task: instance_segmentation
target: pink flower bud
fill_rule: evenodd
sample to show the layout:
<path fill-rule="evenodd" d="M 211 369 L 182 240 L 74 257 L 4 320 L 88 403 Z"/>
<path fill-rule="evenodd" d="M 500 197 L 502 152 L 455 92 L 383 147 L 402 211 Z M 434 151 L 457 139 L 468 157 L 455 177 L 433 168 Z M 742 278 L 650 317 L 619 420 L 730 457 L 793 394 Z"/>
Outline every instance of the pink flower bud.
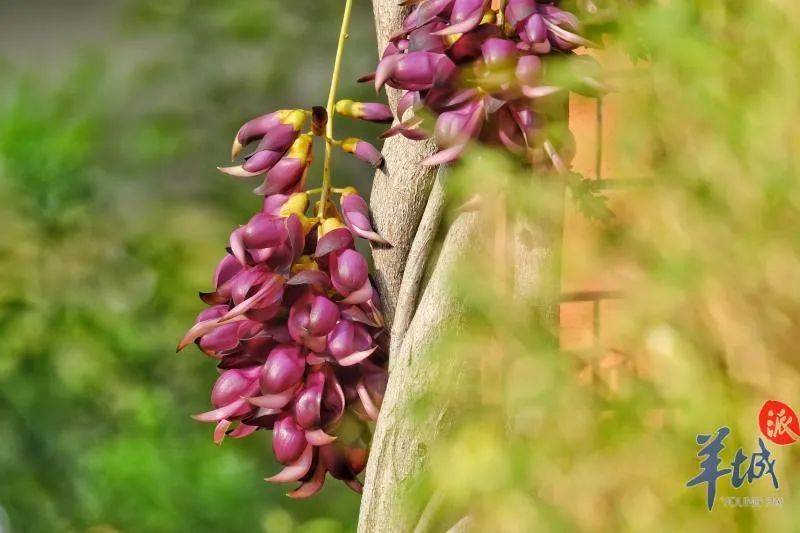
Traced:
<path fill-rule="evenodd" d="M 339 294 L 347 296 L 351 293 L 360 289 L 368 282 L 368 267 L 365 259 L 360 253 L 352 249 L 346 249 L 340 252 L 332 252 L 330 256 L 330 273 L 332 284 Z"/>
<path fill-rule="evenodd" d="M 360 139 L 351 137 L 344 140 L 341 146 L 345 152 L 353 154 L 359 159 L 377 168 L 383 163 L 383 156 L 376 148 L 369 143 Z"/>
<path fill-rule="evenodd" d="M 277 460 L 283 464 L 288 464 L 297 460 L 306 448 L 308 443 L 305 436 L 305 432 L 290 415 L 285 415 L 274 423 L 272 439 L 272 446 Z"/>
<path fill-rule="evenodd" d="M 388 105 L 377 103 L 370 103 L 357 102 L 350 100 L 341 100 L 336 103 L 335 109 L 337 113 L 343 116 L 379 123 L 391 123 L 393 120 L 393 116 Z"/>
<path fill-rule="evenodd" d="M 352 232 L 361 237 L 376 242 L 386 244 L 386 240 L 374 231 L 369 215 L 369 209 L 365 201 L 357 193 L 346 192 L 341 195 L 341 205 L 343 218 L 348 227 Z"/>
<path fill-rule="evenodd" d="M 446 28 L 435 33 L 439 35 L 449 35 L 468 32 L 477 27 L 483 17 L 484 12 L 488 5 L 488 0 L 455 0 L 450 15 L 450 25 Z"/>
<path fill-rule="evenodd" d="M 505 18 L 507 23 L 511 26 L 515 28 L 526 21 L 529 17 L 535 13 L 537 9 L 537 4 L 536 0 L 508 0 L 505 9 Z"/>
<path fill-rule="evenodd" d="M 350 366 L 359 363 L 368 357 L 374 352 L 376 348 L 371 337 L 364 326 L 346 319 L 341 319 L 328 335 L 328 352 L 343 366 Z"/>
<path fill-rule="evenodd" d="M 265 394 L 277 394 L 296 386 L 302 380 L 305 369 L 305 361 L 301 347 L 292 343 L 277 346 L 270 352 L 260 374 L 260 389 Z"/>

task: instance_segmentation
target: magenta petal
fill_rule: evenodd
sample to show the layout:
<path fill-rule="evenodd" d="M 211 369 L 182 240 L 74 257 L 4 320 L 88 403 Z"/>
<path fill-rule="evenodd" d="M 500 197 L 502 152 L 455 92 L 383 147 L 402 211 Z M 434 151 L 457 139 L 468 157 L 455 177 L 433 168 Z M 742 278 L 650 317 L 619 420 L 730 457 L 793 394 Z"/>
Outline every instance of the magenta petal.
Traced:
<path fill-rule="evenodd" d="M 313 474 L 310 480 L 302 483 L 297 489 L 286 494 L 293 499 L 301 499 L 310 497 L 317 493 L 323 486 L 325 478 L 326 469 L 323 461 L 318 460 Z"/>
<path fill-rule="evenodd" d="M 218 353 L 235 348 L 240 343 L 239 334 L 241 322 L 234 322 L 225 324 L 202 336 L 199 343 L 200 348 L 207 353 Z"/>
<path fill-rule="evenodd" d="M 233 255 L 242 265 L 246 265 L 247 263 L 246 251 L 244 241 L 244 227 L 240 227 L 233 231 L 230 236 L 229 244 Z"/>
<path fill-rule="evenodd" d="M 261 427 L 269 429 L 273 428 L 275 423 L 279 417 L 282 410 L 265 408 L 257 408 L 255 411 L 242 418 L 242 422 L 249 425 L 257 427 Z"/>
<path fill-rule="evenodd" d="M 397 58 L 391 78 L 388 82 L 390 86 L 395 86 L 409 90 L 422 90 L 429 89 L 433 84 L 434 78 L 436 74 L 436 66 L 439 59 L 447 57 L 442 54 L 422 51 L 417 51 L 397 56 L 392 56 Z"/>
<path fill-rule="evenodd" d="M 325 288 L 330 287 L 330 280 L 328 276 L 325 272 L 318 270 L 302 270 L 290 278 L 286 283 L 288 285 L 316 285 Z"/>
<path fill-rule="evenodd" d="M 242 270 L 242 266 L 233 255 L 226 254 L 216 267 L 212 282 L 215 288 L 218 289 L 230 280 L 238 273 Z"/>
<path fill-rule="evenodd" d="M 344 480 L 345 484 L 352 490 L 358 494 L 361 494 L 363 491 L 363 485 L 357 477 L 352 479 Z"/>
<path fill-rule="evenodd" d="M 403 24 L 403 28 L 406 32 L 423 25 L 441 13 L 453 3 L 453 0 L 428 0 L 421 2 L 407 2 L 404 4 L 418 3 L 417 7 L 406 17 Z"/>
<path fill-rule="evenodd" d="M 372 318 L 368 316 L 366 312 L 362 308 L 357 305 L 351 305 L 341 310 L 341 315 L 349 320 L 362 323 L 372 327 L 381 327 L 381 324 L 376 321 Z"/>
<path fill-rule="evenodd" d="M 380 151 L 368 142 L 361 140 L 359 140 L 356 145 L 355 149 L 353 153 L 358 159 L 367 163 L 375 167 L 380 167 L 383 162 L 383 157 Z"/>
<path fill-rule="evenodd" d="M 517 51 L 515 43 L 511 40 L 498 38 L 489 38 L 481 46 L 482 53 L 484 61 L 487 65 L 502 65 L 510 62 L 516 58 Z"/>
<path fill-rule="evenodd" d="M 379 410 L 372 401 L 368 393 L 366 388 L 362 382 L 359 382 L 356 388 L 359 398 L 360 399 L 365 412 L 370 419 L 374 421 L 377 420 L 379 414 Z"/>
<path fill-rule="evenodd" d="M 257 147 L 258 151 L 268 150 L 278 152 L 284 152 L 294 141 L 298 137 L 298 132 L 291 124 L 279 124 L 268 131 L 259 143 Z"/>
<path fill-rule="evenodd" d="M 256 384 L 256 379 L 260 371 L 260 366 L 252 366 L 247 368 L 227 370 L 220 375 L 212 388 L 211 397 L 212 404 L 217 408 L 222 407 L 245 396 L 252 394 L 257 388 L 252 387 Z"/>
<path fill-rule="evenodd" d="M 192 415 L 192 418 L 201 422 L 217 422 L 234 414 L 247 404 L 246 400 L 243 398 L 232 403 L 217 409 L 196 415 Z"/>
<path fill-rule="evenodd" d="M 346 194 L 341 196 L 341 204 L 344 220 L 350 230 L 361 237 L 372 241 L 386 244 L 388 242 L 374 231 L 369 216 L 369 209 L 365 201 L 358 194 Z"/>
<path fill-rule="evenodd" d="M 505 11 L 506 22 L 513 27 L 515 27 L 536 12 L 537 6 L 536 0 L 508 0 Z"/>
<path fill-rule="evenodd" d="M 340 303 L 349 304 L 359 304 L 364 303 L 370 299 L 373 293 L 373 289 L 370 281 L 367 279 L 362 287 L 352 292 L 345 298 L 340 301 Z"/>
<path fill-rule="evenodd" d="M 280 277 L 275 275 L 263 283 L 262 287 L 254 294 L 250 297 L 243 301 L 228 312 L 225 316 L 220 319 L 220 322 L 228 321 L 243 314 L 258 304 L 263 300 L 267 301 L 273 299 L 282 293 L 283 288 Z"/>
<path fill-rule="evenodd" d="M 327 377 L 324 385 L 323 396 L 321 407 L 321 423 L 324 428 L 329 428 L 335 425 L 343 416 L 346 402 L 343 389 L 331 367 L 327 367 Z"/>
<path fill-rule="evenodd" d="M 221 444 L 224 439 L 226 432 L 231 425 L 231 421 L 226 419 L 220 420 L 215 428 L 213 436 L 213 442 L 218 445 Z"/>
<path fill-rule="evenodd" d="M 433 33 L 433 35 L 443 36 L 461 33 L 465 33 L 475 28 L 479 23 L 483 16 L 483 9 L 478 9 L 473 12 L 466 18 L 460 22 L 451 25 L 443 29 Z"/>
<path fill-rule="evenodd" d="M 413 108 L 419 101 L 419 93 L 415 91 L 406 91 L 402 95 L 397 104 L 396 110 L 398 118 L 400 121 L 404 120 L 404 116 L 407 110 Z"/>
<path fill-rule="evenodd" d="M 368 267 L 365 259 L 360 253 L 352 249 L 346 249 L 333 255 L 330 257 L 331 264 L 330 273 L 333 286 L 337 291 L 344 296 L 349 295 L 352 291 L 360 289 L 368 280 Z"/>
<path fill-rule="evenodd" d="M 181 350 L 187 345 L 193 342 L 197 339 L 219 327 L 222 325 L 217 317 L 211 319 L 205 320 L 197 323 L 191 328 L 187 332 L 179 343 L 177 351 Z M 237 320 L 245 320 L 245 317 L 237 318 Z"/>
<path fill-rule="evenodd" d="M 388 105 L 380 103 L 368 102 L 363 104 L 363 119 L 368 121 L 380 123 L 391 123 L 394 118 L 391 110 Z"/>
<path fill-rule="evenodd" d="M 227 305 L 216 305 L 203 310 L 197 315 L 196 321 L 197 323 L 205 321 L 212 319 L 217 319 L 222 316 L 226 313 L 228 308 Z"/>
<path fill-rule="evenodd" d="M 285 194 L 272 194 L 274 195 L 265 196 L 262 208 L 262 212 L 275 216 L 280 216 L 280 211 L 289 198 L 289 195 Z"/>
<path fill-rule="evenodd" d="M 533 55 L 527 55 L 522 57 L 518 60 L 515 72 L 516 77 L 522 86 L 531 86 L 531 87 L 539 85 L 541 77 L 542 65 L 541 59 L 537 56 Z"/>
<path fill-rule="evenodd" d="M 338 364 L 342 366 L 351 366 L 357 364 L 361 362 L 370 356 L 377 348 L 377 346 L 373 347 L 373 348 L 359 352 L 356 352 L 337 360 Z"/>
<path fill-rule="evenodd" d="M 261 248 L 274 247 L 282 244 L 286 237 L 286 229 L 283 219 L 274 217 L 263 213 L 258 213 L 252 217 L 248 223 L 242 229 L 242 240 L 247 248 Z"/>
<path fill-rule="evenodd" d="M 265 479 L 270 482 L 277 483 L 281 483 L 295 481 L 299 480 L 308 473 L 312 464 L 313 454 L 313 446 L 308 445 L 297 460 L 284 468 L 281 472 L 271 477 Z"/>
<path fill-rule="evenodd" d="M 301 380 L 305 371 L 305 362 L 302 348 L 294 343 L 278 345 L 271 350 L 261 370 L 260 381 L 261 390 L 265 394 L 283 394 L 288 390 L 298 384 Z"/>
<path fill-rule="evenodd" d="M 323 392 L 325 381 L 325 376 L 323 372 L 319 371 L 314 371 L 307 377 L 305 387 L 296 398 L 294 408 L 295 418 L 300 426 L 306 429 L 318 429 L 321 422 L 321 409 Z"/>
<path fill-rule="evenodd" d="M 462 144 L 458 144 L 444 150 L 438 152 L 426 158 L 422 162 L 423 165 L 428 166 L 441 165 L 457 160 L 466 148 L 467 144 L 466 142 Z"/>
<path fill-rule="evenodd" d="M 317 429 L 319 430 L 307 431 L 305 432 L 305 436 L 307 441 L 311 444 L 317 446 L 321 446 L 329 444 L 335 441 L 337 437 L 326 433 L 321 429 Z"/>
<path fill-rule="evenodd" d="M 273 394 L 264 394 L 260 396 L 250 397 L 247 398 L 248 403 L 257 407 L 268 409 L 282 409 L 290 402 L 297 390 L 297 386 L 293 386 L 285 391 Z"/>
<path fill-rule="evenodd" d="M 281 152 L 270 150 L 262 150 L 255 153 L 241 165 L 241 169 L 251 175 L 259 174 L 270 169 L 283 157 L 283 153 Z"/>
<path fill-rule="evenodd" d="M 350 354 L 354 351 L 353 346 L 355 331 L 355 326 L 350 320 L 340 320 L 328 336 L 328 350 L 335 358 L 344 357 Z"/>
<path fill-rule="evenodd" d="M 376 91 L 379 91 L 386 82 L 393 74 L 397 67 L 401 59 L 401 55 L 390 55 L 383 58 L 378 64 L 376 69 L 374 83 Z"/>
<path fill-rule="evenodd" d="M 275 164 L 266 175 L 263 184 L 253 191 L 255 194 L 268 195 L 286 191 L 293 187 L 301 178 L 306 167 L 305 163 L 297 159 L 293 158 L 285 157 Z"/>
<path fill-rule="evenodd" d="M 309 332 L 315 336 L 327 335 L 337 322 L 339 317 L 339 310 L 336 304 L 324 296 L 316 296 L 311 306 L 309 317 Z"/>
<path fill-rule="evenodd" d="M 180 351 L 186 346 L 207 333 L 220 326 L 217 318 L 213 318 L 196 323 L 190 328 L 178 344 L 176 351 Z"/>
<path fill-rule="evenodd" d="M 257 268 L 251 268 L 249 269 L 244 269 L 231 280 L 231 285 L 230 289 L 232 302 L 237 305 L 246 300 L 251 294 L 254 288 L 264 283 L 268 277 L 268 273 L 261 269 Z"/>
<path fill-rule="evenodd" d="M 350 246 L 353 242 L 353 238 L 351 232 L 346 228 L 341 227 L 330 231 L 318 240 L 314 255 L 316 257 L 321 257 L 331 252 Z"/>
<path fill-rule="evenodd" d="M 231 438 L 242 438 L 247 436 L 253 433 L 258 430 L 258 426 L 240 423 L 235 429 L 228 434 Z"/>
<path fill-rule="evenodd" d="M 243 146 L 257 139 L 262 137 L 273 128 L 280 124 L 280 116 L 279 112 L 273 112 L 252 119 L 245 123 L 238 131 L 235 137 L 239 144 Z"/>
<path fill-rule="evenodd" d="M 547 27 L 543 17 L 538 14 L 533 14 L 525 23 L 524 28 L 521 36 L 530 43 L 543 43 L 547 38 Z"/>
<path fill-rule="evenodd" d="M 245 178 L 253 177 L 259 174 L 261 171 L 249 171 L 243 168 L 243 165 L 235 165 L 237 166 L 225 167 L 217 167 L 218 170 L 228 175 L 236 177 Z"/>
<path fill-rule="evenodd" d="M 299 427 L 291 416 L 285 416 L 276 422 L 273 429 L 272 440 L 272 446 L 277 460 L 283 464 L 289 464 L 298 460 L 307 447 L 309 443 L 306 438 L 306 434 L 303 429 Z"/>
<path fill-rule="evenodd" d="M 302 252 L 305 243 L 302 224 L 297 215 L 293 214 L 283 220 L 287 231 L 288 239 L 291 250 L 293 260 L 300 256 Z"/>

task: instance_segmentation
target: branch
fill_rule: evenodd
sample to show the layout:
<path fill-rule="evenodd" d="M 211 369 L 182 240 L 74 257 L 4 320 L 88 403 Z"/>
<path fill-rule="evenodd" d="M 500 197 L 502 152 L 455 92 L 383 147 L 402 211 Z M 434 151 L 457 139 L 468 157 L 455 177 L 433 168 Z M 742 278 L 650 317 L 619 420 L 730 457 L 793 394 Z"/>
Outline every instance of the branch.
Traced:
<path fill-rule="evenodd" d="M 412 401 L 425 395 L 446 375 L 450 383 L 460 378 L 457 357 L 442 361 L 441 365 L 424 357 L 428 349 L 444 330 L 456 327 L 461 316 L 461 306 L 450 291 L 449 280 L 452 269 L 466 253 L 470 244 L 476 241 L 478 229 L 478 213 L 462 213 L 450 227 L 430 279 L 421 297 L 416 311 L 403 340 L 401 349 L 392 353 L 394 362 L 375 432 L 366 473 L 365 488 L 362 499 L 359 532 L 386 531 L 413 531 L 417 513 L 398 503 L 407 501 L 406 495 L 407 485 L 425 462 L 427 447 L 441 430 L 448 410 L 446 404 L 425 410 L 425 420 L 420 420 L 408 412 Z"/>
<path fill-rule="evenodd" d="M 467 372 L 475 372 L 456 357 L 432 358 L 429 349 L 446 329 L 458 328 L 462 318 L 461 306 L 449 289 L 450 274 L 453 268 L 479 240 L 479 212 L 461 213 L 447 229 L 441 228 L 444 194 L 441 172 L 438 180 L 433 169 L 421 166 L 421 161 L 436 150 L 432 142 L 411 141 L 396 135 L 385 142 L 383 150 L 385 161 L 384 169 L 376 173 L 371 196 L 371 209 L 377 231 L 390 242 L 391 246 L 373 245 L 376 280 L 389 330 L 390 376 L 374 435 L 366 472 L 358 530 L 363 533 L 413 531 L 423 510 L 409 508 L 406 496 L 410 483 L 424 466 L 428 448 L 446 426 L 450 410 L 448 405 L 426 405 L 422 420 L 408 412 L 412 401 L 425 395 L 445 379 L 449 385 L 461 383 Z M 551 304 L 558 299 L 550 297 L 558 292 L 558 253 L 561 231 L 555 226 L 517 224 L 516 231 L 514 278 L 528 295 L 536 294 L 548 323 L 557 323 L 557 308 Z M 383 50 L 388 36 L 400 28 L 404 11 L 395 0 L 373 0 L 379 48 Z M 441 251 L 433 261 L 431 251 L 437 235 L 443 235 Z M 390 105 L 396 105 L 399 92 L 389 89 Z M 464 519 L 452 531 L 459 531 L 468 527 L 470 520 Z M 426 285 L 421 289 L 426 271 L 431 273 Z M 420 522 L 422 530 L 428 518 Z"/>
<path fill-rule="evenodd" d="M 435 169 L 421 166 L 420 162 L 435 151 L 432 142 L 412 141 L 398 135 L 387 140 L 383 148 L 385 163 L 383 169 L 377 172 L 374 179 L 370 202 L 376 230 L 392 245 L 373 245 L 373 253 L 378 289 L 380 293 L 387 324 L 392 324 L 408 255 L 418 226 L 422 217 L 435 177 Z"/>
<path fill-rule="evenodd" d="M 397 306 L 391 332 L 391 345 L 399 349 L 408 327 L 412 319 L 416 308 L 417 298 L 425 269 L 428 261 L 441 220 L 444 209 L 444 177 L 447 171 L 446 167 L 440 167 L 438 171 L 420 223 L 408 254 L 397 300 Z"/>

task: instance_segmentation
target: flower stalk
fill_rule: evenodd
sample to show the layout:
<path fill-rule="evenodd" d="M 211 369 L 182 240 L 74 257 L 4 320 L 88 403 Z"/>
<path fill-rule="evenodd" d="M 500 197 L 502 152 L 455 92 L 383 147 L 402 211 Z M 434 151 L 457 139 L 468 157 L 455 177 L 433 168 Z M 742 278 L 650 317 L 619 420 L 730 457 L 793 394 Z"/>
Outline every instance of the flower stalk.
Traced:
<path fill-rule="evenodd" d="M 345 44 L 348 37 L 348 31 L 352 10 L 353 0 L 346 0 L 337 46 L 326 109 L 328 118 L 325 133 L 325 151 L 323 167 L 322 188 L 318 212 L 318 216 L 322 217 L 330 194 L 331 184 L 331 160 L 334 142 L 334 134 L 333 123 L 336 100 L 336 94 L 338 87 Z"/>
<path fill-rule="evenodd" d="M 301 499 L 319 492 L 328 474 L 360 493 L 362 485 L 358 477 L 365 467 L 371 432 L 369 425 L 375 422 L 388 378 L 386 349 L 379 340 L 385 324 L 378 295 L 369 275 L 368 260 L 356 249 L 356 239 L 387 243 L 373 228 L 367 203 L 353 187 L 332 188 L 331 157 L 334 146 L 375 167 L 383 162 L 379 151 L 365 140 L 350 137 L 340 141 L 333 138 L 333 117 L 344 49 L 354 0 L 346 0 L 327 105 L 274 111 L 245 122 L 235 136 L 230 154 L 235 161 L 249 144 L 256 147 L 241 157 L 241 163 L 219 168 L 223 173 L 239 178 L 262 177 L 263 183 L 252 192 L 263 197 L 260 211 L 232 231 L 226 253 L 213 276 L 213 291 L 199 293 L 206 306 L 178 345 L 178 351 L 193 343 L 217 363 L 219 377 L 211 392 L 212 410 L 193 416 L 197 421 L 215 423 L 214 442 L 220 445 L 226 437 L 242 438 L 261 430 L 271 432 L 273 452 L 284 468 L 266 480 L 277 483 L 300 483 L 288 496 Z M 345 100 L 340 115 L 371 121 L 387 122 L 388 105 Z M 318 139 L 326 144 L 322 186 L 309 190 L 305 184 L 313 160 L 313 144 Z M 310 200 L 315 193 L 321 195 L 316 208 Z M 330 196 L 340 194 L 339 206 L 334 206 Z"/>

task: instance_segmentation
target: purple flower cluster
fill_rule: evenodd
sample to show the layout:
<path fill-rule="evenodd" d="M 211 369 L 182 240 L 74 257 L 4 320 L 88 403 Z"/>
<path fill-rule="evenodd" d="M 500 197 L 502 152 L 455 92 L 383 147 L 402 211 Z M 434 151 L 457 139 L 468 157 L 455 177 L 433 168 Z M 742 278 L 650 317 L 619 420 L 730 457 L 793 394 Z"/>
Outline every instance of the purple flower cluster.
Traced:
<path fill-rule="evenodd" d="M 543 83 L 546 66 L 543 56 L 569 53 L 575 48 L 594 44 L 578 34 L 581 28 L 575 15 L 558 7 L 553 0 L 507 0 L 504 9 L 492 9 L 489 0 L 412 0 L 405 3 L 415 7 L 404 20 L 402 30 L 391 37 L 374 74 L 376 90 L 386 85 L 403 90 L 397 109 L 399 123 L 385 132 L 384 136 L 400 134 L 412 139 L 428 138 L 431 132 L 441 151 L 424 160 L 427 165 L 443 164 L 457 159 L 472 139 L 501 145 L 514 153 L 530 159 L 546 118 L 537 111 L 536 100 L 560 91 L 561 87 Z M 432 130 L 426 122 L 426 113 L 433 113 L 436 120 Z"/>
<path fill-rule="evenodd" d="M 213 277 L 214 291 L 199 295 L 207 305 L 178 345 L 179 350 L 193 342 L 207 355 L 217 360 L 220 374 L 211 392 L 212 410 L 193 417 L 199 421 L 215 423 L 214 441 L 220 444 L 226 435 L 241 438 L 264 428 L 272 430 L 272 446 L 276 459 L 286 467 L 267 481 L 301 483 L 289 496 L 300 498 L 315 494 L 322 486 L 327 472 L 357 491 L 362 490 L 358 475 L 366 465 L 370 432 L 368 423 L 376 419 L 387 382 L 386 352 L 379 339 L 384 327 L 378 295 L 369 276 L 367 260 L 355 248 L 356 237 L 385 243 L 372 227 L 366 202 L 350 187 L 336 191 L 341 195 L 339 208 L 331 201 L 309 213 L 311 191 L 305 191 L 305 177 L 311 161 L 311 150 L 315 134 L 320 135 L 328 116 L 304 110 L 279 111 L 248 121 L 237 133 L 232 152 L 235 158 L 248 143 L 259 141 L 256 148 L 241 165 L 220 169 L 229 174 L 244 177 L 265 174 L 263 184 L 255 191 L 265 195 L 261 211 L 231 233 L 228 254 L 219 262 Z M 380 154 L 367 149 L 355 139 L 353 152 L 367 151 L 363 158 L 378 166 Z M 300 132 L 310 117 L 313 123 L 310 133 Z"/>

